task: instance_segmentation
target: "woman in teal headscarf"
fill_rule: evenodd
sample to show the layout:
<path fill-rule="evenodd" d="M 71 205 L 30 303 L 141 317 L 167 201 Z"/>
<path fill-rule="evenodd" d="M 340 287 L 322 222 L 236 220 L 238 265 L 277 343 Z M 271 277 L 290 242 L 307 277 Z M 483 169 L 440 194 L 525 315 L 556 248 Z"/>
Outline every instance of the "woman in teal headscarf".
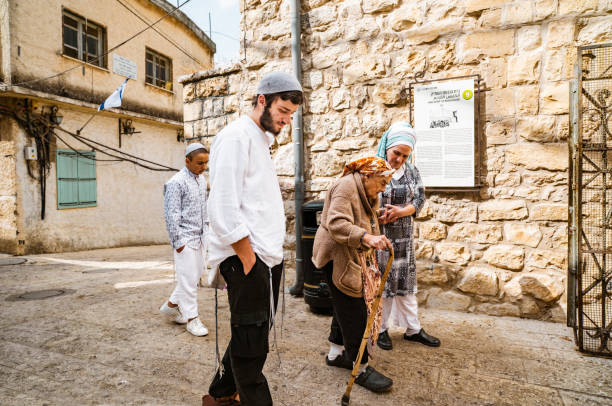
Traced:
<path fill-rule="evenodd" d="M 436 348 L 441 342 L 436 338 L 427 334 L 421 327 L 418 317 L 417 286 L 416 269 L 413 238 L 413 228 L 414 220 L 425 201 L 424 189 L 419 172 L 412 162 L 412 155 L 416 142 L 416 133 L 408 122 L 396 122 L 383 134 L 378 147 L 377 156 L 387 160 L 391 167 L 396 170 L 380 199 L 380 203 L 384 210 L 380 215 L 381 232 L 392 242 L 396 255 L 383 294 L 383 305 L 382 324 L 377 342 L 378 346 L 385 350 L 392 350 L 392 342 L 387 331 L 390 324 L 406 328 L 403 339 L 419 342 Z M 388 258 L 388 252 L 380 251 L 378 261 L 382 273 Z"/>

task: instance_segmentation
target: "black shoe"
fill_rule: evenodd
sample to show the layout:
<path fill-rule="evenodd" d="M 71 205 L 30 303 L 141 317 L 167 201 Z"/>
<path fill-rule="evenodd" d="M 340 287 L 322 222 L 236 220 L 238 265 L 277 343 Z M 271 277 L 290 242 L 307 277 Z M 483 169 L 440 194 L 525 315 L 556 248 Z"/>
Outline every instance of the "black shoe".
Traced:
<path fill-rule="evenodd" d="M 389 335 L 387 330 L 386 330 L 378 335 L 377 344 L 381 349 L 386 350 L 391 350 L 393 347 L 392 342 Z"/>
<path fill-rule="evenodd" d="M 354 369 L 353 368 L 353 361 L 350 360 L 347 355 L 345 351 L 342 351 L 342 354 L 336 357 L 335 359 L 331 360 L 326 356 L 325 363 L 329 366 L 344 368 L 350 370 Z"/>
<path fill-rule="evenodd" d="M 410 335 L 404 334 L 404 339 L 410 341 L 415 341 L 431 347 L 440 347 L 440 341 L 438 338 L 431 336 L 422 329 L 416 334 Z"/>
<path fill-rule="evenodd" d="M 384 392 L 389 390 L 393 384 L 393 380 L 389 378 L 376 371 L 372 366 L 367 366 L 365 371 L 360 374 L 356 377 L 355 382 L 359 385 L 365 388 L 374 392 Z"/>

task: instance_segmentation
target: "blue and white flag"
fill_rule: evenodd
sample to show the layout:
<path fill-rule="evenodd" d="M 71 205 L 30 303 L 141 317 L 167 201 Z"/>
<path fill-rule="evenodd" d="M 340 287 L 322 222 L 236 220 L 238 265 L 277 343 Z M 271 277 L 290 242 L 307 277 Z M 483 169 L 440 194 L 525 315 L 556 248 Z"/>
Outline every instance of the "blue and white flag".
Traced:
<path fill-rule="evenodd" d="M 98 111 L 110 108 L 116 107 L 120 107 L 122 103 L 122 98 L 124 89 L 129 79 L 128 77 L 100 106 L 99 105 Z"/>

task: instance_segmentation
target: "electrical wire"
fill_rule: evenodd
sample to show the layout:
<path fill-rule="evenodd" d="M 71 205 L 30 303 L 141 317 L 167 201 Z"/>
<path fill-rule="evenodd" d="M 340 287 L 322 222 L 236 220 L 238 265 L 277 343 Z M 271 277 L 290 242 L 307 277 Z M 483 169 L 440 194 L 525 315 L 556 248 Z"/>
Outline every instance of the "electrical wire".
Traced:
<path fill-rule="evenodd" d="M 169 38 L 163 33 L 159 30 L 153 27 L 151 28 L 169 42 L 173 45 L 188 57 L 198 64 L 198 65 L 203 66 L 201 62 L 196 58 L 190 54 L 186 50 L 173 40 Z M 151 24 L 147 20 L 140 15 L 121 0 L 115 0 L 120 4 L 138 18 L 146 24 Z"/>
<path fill-rule="evenodd" d="M 104 57 L 133 39 L 154 26 L 172 14 L 180 8 L 192 0 L 185 0 L 183 3 L 174 8 L 163 16 L 154 22 L 130 37 L 125 40 L 114 46 L 104 53 L 86 62 L 83 62 L 73 67 L 53 75 L 47 77 L 35 79 L 30 80 L 14 84 L 12 86 L 21 86 L 25 85 L 55 78 L 63 75 L 76 69 L 80 68 L 93 62 L 97 62 L 101 57 Z"/>

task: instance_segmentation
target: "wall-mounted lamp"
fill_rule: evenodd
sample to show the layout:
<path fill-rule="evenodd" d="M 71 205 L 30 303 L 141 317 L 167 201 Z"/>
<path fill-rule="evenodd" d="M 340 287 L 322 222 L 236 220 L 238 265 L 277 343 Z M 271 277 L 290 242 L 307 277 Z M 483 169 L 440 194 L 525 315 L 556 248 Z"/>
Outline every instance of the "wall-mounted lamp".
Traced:
<path fill-rule="evenodd" d="M 142 133 L 139 131 L 135 131 L 135 129 L 133 125 L 133 121 L 130 119 L 120 119 L 118 120 L 119 130 L 119 147 L 121 147 L 122 139 L 122 135 L 131 135 L 139 133 Z"/>
<path fill-rule="evenodd" d="M 53 107 L 52 105 L 49 114 L 49 119 L 52 123 L 56 125 L 60 125 L 63 119 L 63 115 L 59 114 L 58 111 L 58 107 L 54 105 Z"/>

